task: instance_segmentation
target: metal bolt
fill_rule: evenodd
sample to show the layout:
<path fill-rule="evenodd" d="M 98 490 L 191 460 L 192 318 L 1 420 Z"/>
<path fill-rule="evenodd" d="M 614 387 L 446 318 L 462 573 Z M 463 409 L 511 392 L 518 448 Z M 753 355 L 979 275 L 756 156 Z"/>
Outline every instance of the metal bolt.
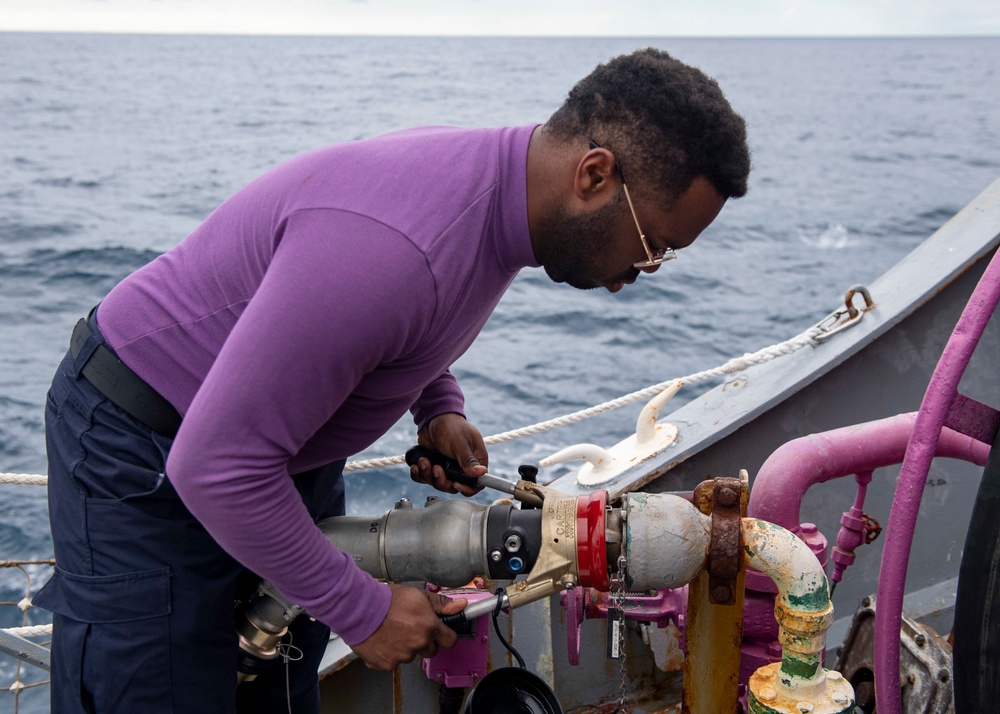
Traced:
<path fill-rule="evenodd" d="M 806 701 L 801 701 L 796 704 L 797 710 L 803 714 L 808 714 L 813 711 L 814 707 L 813 703 Z"/>
<path fill-rule="evenodd" d="M 567 591 L 572 591 L 576 585 L 572 582 L 569 582 L 565 583 L 564 588 Z"/>
<path fill-rule="evenodd" d="M 737 502 L 738 496 L 734 490 L 730 488 L 721 488 L 718 495 L 718 500 L 721 505 L 727 507 L 733 507 Z"/>
<path fill-rule="evenodd" d="M 767 655 L 774 657 L 780 657 L 782 653 L 782 647 L 779 641 L 773 641 L 767 644 Z"/>
<path fill-rule="evenodd" d="M 394 509 L 405 509 L 412 508 L 413 506 L 412 502 L 408 499 L 404 497 L 395 503 Z"/>
<path fill-rule="evenodd" d="M 490 553 L 490 557 L 493 562 L 499 562 L 502 558 L 502 554 L 500 550 L 494 550 Z"/>
<path fill-rule="evenodd" d="M 719 585 L 712 589 L 712 596 L 719 601 L 727 601 L 732 595 L 731 589 L 725 585 Z"/>
<path fill-rule="evenodd" d="M 869 597 L 865 597 L 862 602 L 863 607 L 867 608 L 871 607 L 871 598 Z"/>
<path fill-rule="evenodd" d="M 769 687 L 763 687 L 759 693 L 757 699 L 764 701 L 772 701 L 777 698 L 777 693 L 773 688 Z"/>
<path fill-rule="evenodd" d="M 950 671 L 943 669 L 938 672 L 938 679 L 942 682 L 948 682 L 951 676 Z"/>
<path fill-rule="evenodd" d="M 432 504 L 438 500 L 439 499 L 435 496 L 427 496 L 425 502 L 425 507 L 426 507 Z"/>
<path fill-rule="evenodd" d="M 914 639 L 915 642 L 918 647 L 923 647 L 926 643 L 926 637 L 922 634 L 917 634 Z"/>
<path fill-rule="evenodd" d="M 506 539 L 505 543 L 505 547 L 508 551 L 512 553 L 517 551 L 520 549 L 522 542 L 520 537 L 516 534 L 512 534 Z"/>

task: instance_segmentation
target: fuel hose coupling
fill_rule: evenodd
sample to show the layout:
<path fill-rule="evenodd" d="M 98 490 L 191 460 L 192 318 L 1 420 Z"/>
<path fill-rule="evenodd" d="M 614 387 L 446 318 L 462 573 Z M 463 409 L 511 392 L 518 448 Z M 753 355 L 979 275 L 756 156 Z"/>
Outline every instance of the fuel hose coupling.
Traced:
<path fill-rule="evenodd" d="M 608 563 L 611 558 L 607 551 L 610 539 L 614 548 L 620 540 L 614 533 L 609 540 L 607 522 L 608 506 L 608 491 L 598 490 L 586 495 L 578 496 L 576 504 L 577 568 L 580 585 L 603 591 L 609 590 L 610 584 Z"/>
<path fill-rule="evenodd" d="M 633 492 L 623 496 L 622 514 L 623 526 L 622 546 L 628 566 L 625 582 L 626 588 L 639 591 L 681 587 L 691 581 L 706 567 L 710 545 L 712 524 L 711 517 L 700 512 L 691 502 L 677 495 Z"/>
<path fill-rule="evenodd" d="M 240 656 L 238 666 L 239 673 L 238 682 L 248 681 L 265 671 L 278 656 L 278 647 L 292 621 L 303 612 L 302 608 L 289 602 L 268 582 L 262 581 L 244 607 L 238 611 L 236 627 L 239 640 Z"/>
<path fill-rule="evenodd" d="M 531 571 L 525 579 L 514 582 L 507 590 L 511 607 L 517 607 L 577 586 L 586 586 L 606 590 L 610 584 L 607 565 L 609 540 L 607 532 L 608 515 L 607 492 L 602 490 L 576 497 L 568 495 L 540 486 L 533 486 L 534 490 L 541 496 L 539 552 Z M 617 547 L 621 535 L 615 533 L 610 540 L 612 547 Z"/>

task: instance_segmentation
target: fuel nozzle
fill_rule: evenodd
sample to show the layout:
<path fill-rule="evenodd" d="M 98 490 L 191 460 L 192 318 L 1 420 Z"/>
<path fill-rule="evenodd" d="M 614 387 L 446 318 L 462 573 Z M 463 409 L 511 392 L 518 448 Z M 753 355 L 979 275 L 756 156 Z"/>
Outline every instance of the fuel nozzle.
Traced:
<path fill-rule="evenodd" d="M 240 654 L 238 666 L 240 682 L 251 680 L 266 670 L 278 656 L 278 647 L 292 621 L 303 612 L 302 608 L 289 602 L 267 581 L 260 583 L 243 608 L 238 609 L 236 627 L 239 640 Z"/>

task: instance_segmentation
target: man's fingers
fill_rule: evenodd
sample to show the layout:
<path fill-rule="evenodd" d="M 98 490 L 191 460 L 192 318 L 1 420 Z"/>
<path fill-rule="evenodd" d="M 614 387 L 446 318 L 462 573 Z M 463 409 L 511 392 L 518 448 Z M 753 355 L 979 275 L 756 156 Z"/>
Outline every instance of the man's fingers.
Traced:
<path fill-rule="evenodd" d="M 432 485 L 438 490 L 448 493 L 456 493 L 455 484 L 448 477 L 442 466 L 434 466 L 433 468 Z"/>
<path fill-rule="evenodd" d="M 480 461 L 475 455 L 470 453 L 464 461 L 463 464 L 463 471 L 467 474 L 477 476 L 484 475 L 488 471 L 487 466 Z"/>
<path fill-rule="evenodd" d="M 435 613 L 439 615 L 452 615 L 462 611 L 466 606 L 468 601 L 464 598 L 456 598 L 452 599 L 436 593 L 428 593 L 429 600 Z"/>

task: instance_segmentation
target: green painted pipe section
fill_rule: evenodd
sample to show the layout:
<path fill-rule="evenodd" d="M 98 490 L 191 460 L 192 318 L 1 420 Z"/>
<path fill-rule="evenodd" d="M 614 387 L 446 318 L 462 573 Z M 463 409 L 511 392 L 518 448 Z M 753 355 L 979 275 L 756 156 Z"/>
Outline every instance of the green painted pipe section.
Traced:
<path fill-rule="evenodd" d="M 759 519 L 743 518 L 744 559 L 747 566 L 767 575 L 774 581 L 778 589 L 775 612 L 779 627 L 779 639 L 783 647 L 780 674 L 783 683 L 792 688 L 806 686 L 823 675 L 821 669 L 821 656 L 825 647 L 826 631 L 832 621 L 832 606 L 830 601 L 828 581 L 821 565 L 807 544 L 787 529 Z"/>

